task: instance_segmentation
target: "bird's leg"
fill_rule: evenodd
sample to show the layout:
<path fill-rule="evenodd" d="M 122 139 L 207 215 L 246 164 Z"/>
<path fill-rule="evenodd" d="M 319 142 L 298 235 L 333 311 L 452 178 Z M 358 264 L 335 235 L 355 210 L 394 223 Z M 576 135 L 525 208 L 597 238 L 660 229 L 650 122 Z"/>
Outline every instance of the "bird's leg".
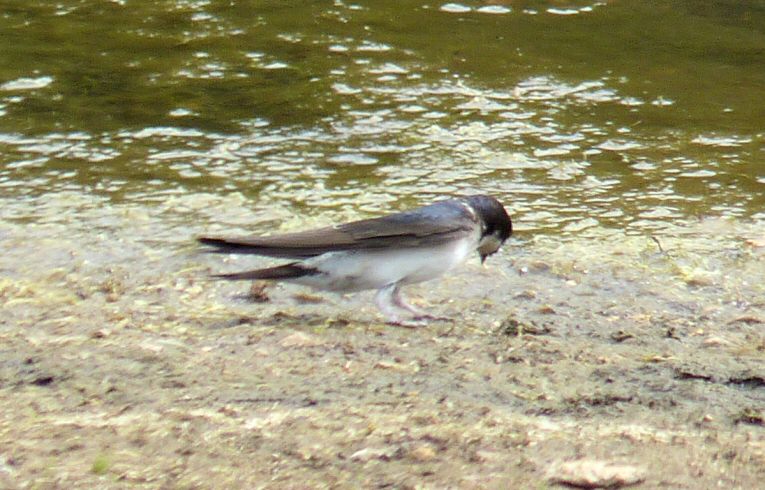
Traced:
<path fill-rule="evenodd" d="M 392 283 L 377 291 L 375 298 L 375 302 L 377 306 L 386 318 L 389 324 L 404 326 L 418 326 L 423 323 L 410 322 L 402 320 L 398 313 L 398 309 L 401 308 L 411 311 L 410 309 L 401 305 L 402 301 L 400 295 L 398 283 Z"/>
<path fill-rule="evenodd" d="M 414 316 L 414 320 L 433 320 L 440 321 L 451 320 L 447 317 L 432 315 L 418 308 L 406 301 L 398 287 L 396 287 L 392 294 L 392 299 L 393 303 L 400 308 L 411 312 Z"/>

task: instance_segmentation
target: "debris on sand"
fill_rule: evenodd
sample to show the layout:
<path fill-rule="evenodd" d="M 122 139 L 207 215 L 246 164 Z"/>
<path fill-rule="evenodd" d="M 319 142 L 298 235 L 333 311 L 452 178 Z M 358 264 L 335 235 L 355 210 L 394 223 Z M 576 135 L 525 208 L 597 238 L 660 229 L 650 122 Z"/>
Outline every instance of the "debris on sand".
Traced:
<path fill-rule="evenodd" d="M 502 335 L 509 336 L 536 335 L 546 335 L 552 332 L 548 326 L 539 326 L 532 322 L 523 322 L 515 318 L 510 317 L 501 322 L 499 330 Z"/>
<path fill-rule="evenodd" d="M 268 284 L 263 281 L 256 281 L 251 284 L 247 298 L 250 302 L 257 303 L 266 303 L 270 301 L 270 297 L 268 296 L 267 289 Z"/>
<path fill-rule="evenodd" d="M 286 336 L 280 341 L 280 345 L 285 348 L 294 347 L 302 348 L 303 347 L 311 347 L 323 344 L 323 341 L 317 337 L 301 332 L 296 332 Z"/>
<path fill-rule="evenodd" d="M 548 472 L 548 480 L 554 483 L 569 485 L 574 487 L 591 489 L 598 488 L 618 488 L 639 483 L 645 479 L 645 472 L 640 468 L 630 465 L 613 463 L 608 461 L 583 459 L 575 461 L 564 462 L 553 466 Z"/>
<path fill-rule="evenodd" d="M 374 460 L 381 460 L 386 461 L 391 459 L 396 452 L 396 448 L 364 448 L 352 454 L 349 458 L 353 461 L 362 462 L 366 462 Z"/>

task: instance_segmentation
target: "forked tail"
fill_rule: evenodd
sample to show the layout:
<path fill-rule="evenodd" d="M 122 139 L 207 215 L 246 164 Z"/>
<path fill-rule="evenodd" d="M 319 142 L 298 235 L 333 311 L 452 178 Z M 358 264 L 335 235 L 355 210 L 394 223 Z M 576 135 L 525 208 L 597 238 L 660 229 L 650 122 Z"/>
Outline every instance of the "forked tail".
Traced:
<path fill-rule="evenodd" d="M 235 273 L 215 274 L 211 277 L 229 280 L 281 280 L 292 279 L 319 273 L 316 269 L 304 266 L 297 262 L 267 268 Z"/>

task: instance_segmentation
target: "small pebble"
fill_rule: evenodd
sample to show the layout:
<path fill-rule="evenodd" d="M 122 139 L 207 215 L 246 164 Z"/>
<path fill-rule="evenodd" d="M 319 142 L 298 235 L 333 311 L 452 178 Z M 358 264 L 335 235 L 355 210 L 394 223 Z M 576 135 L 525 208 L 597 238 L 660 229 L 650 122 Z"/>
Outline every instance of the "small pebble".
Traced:
<path fill-rule="evenodd" d="M 409 455 L 413 459 L 419 462 L 425 462 L 430 461 L 436 458 L 436 451 L 429 445 L 425 444 L 416 447 L 410 451 Z"/>
<path fill-rule="evenodd" d="M 717 336 L 708 336 L 702 343 L 703 346 L 708 347 L 717 347 L 731 345 L 731 342 L 721 337 Z"/>
<path fill-rule="evenodd" d="M 279 342 L 282 347 L 308 347 L 321 345 L 323 342 L 316 337 L 302 332 L 296 332 L 285 337 Z"/>
<path fill-rule="evenodd" d="M 388 448 L 364 448 L 352 454 L 350 457 L 351 461 L 365 462 L 377 459 L 384 460 L 388 460 L 395 451 Z"/>
<path fill-rule="evenodd" d="M 580 460 L 560 463 L 549 469 L 547 477 L 549 481 L 580 488 L 617 488 L 642 482 L 645 478 L 645 472 L 636 466 L 612 463 L 607 461 L 584 459 Z"/>

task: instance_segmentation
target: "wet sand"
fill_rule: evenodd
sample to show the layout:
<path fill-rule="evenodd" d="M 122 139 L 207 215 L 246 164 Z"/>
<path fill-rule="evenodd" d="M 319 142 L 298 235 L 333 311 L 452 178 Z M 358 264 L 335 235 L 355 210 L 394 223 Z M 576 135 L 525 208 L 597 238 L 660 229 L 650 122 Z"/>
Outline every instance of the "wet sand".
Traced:
<path fill-rule="evenodd" d="M 422 306 L 455 319 L 418 328 L 398 328 L 383 324 L 368 293 L 344 298 L 287 286 L 268 287 L 258 298 L 248 298 L 248 285 L 208 281 L 207 272 L 242 268 L 246 262 L 199 254 L 191 240 L 195 229 L 174 230 L 163 220 L 120 211 L 102 229 L 92 220 L 75 227 L 9 222 L 0 225 L 0 338 L 0 486 L 7 488 L 548 488 L 567 471 L 560 464 L 597 461 L 634 472 L 634 488 L 757 488 L 765 477 L 765 248 L 757 225 L 711 219 L 658 237 L 626 236 L 614 230 L 590 230 L 575 238 L 520 236 L 482 269 L 474 260 L 446 278 L 406 290 Z"/>

